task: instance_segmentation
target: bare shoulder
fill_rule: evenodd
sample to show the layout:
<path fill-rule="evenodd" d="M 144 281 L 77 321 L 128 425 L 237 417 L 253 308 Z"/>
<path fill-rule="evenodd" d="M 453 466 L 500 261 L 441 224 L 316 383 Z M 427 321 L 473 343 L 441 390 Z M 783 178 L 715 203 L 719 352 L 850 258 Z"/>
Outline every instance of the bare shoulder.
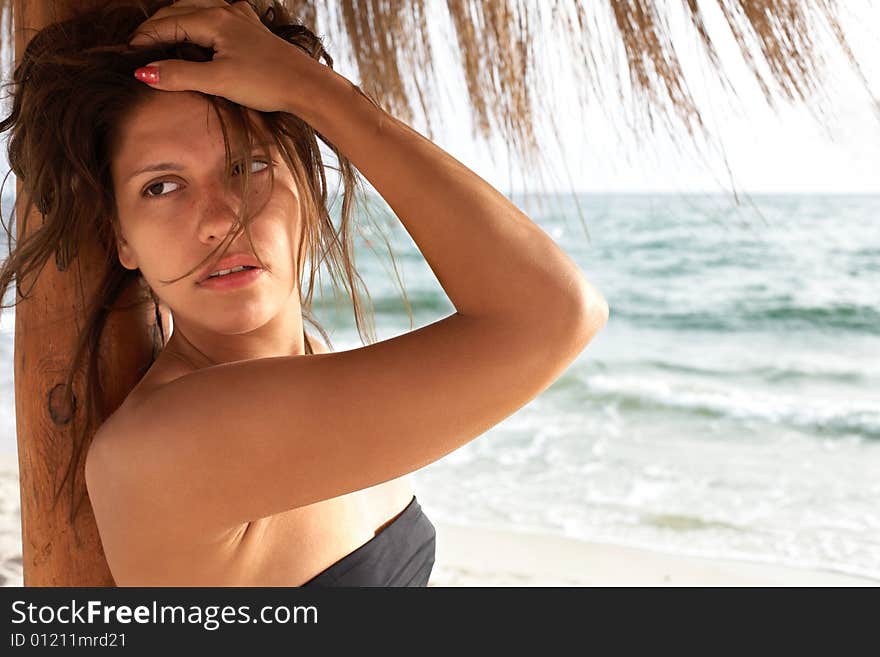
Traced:
<path fill-rule="evenodd" d="M 306 335 L 313 352 L 313 353 L 317 354 L 322 353 L 330 353 L 328 347 L 319 339 L 308 333 Z"/>
<path fill-rule="evenodd" d="M 143 574 L 149 567 L 150 558 L 144 565 L 138 562 L 140 553 L 150 553 L 160 546 L 192 544 L 195 537 L 200 541 L 210 541 L 212 536 L 204 534 L 204 527 L 184 522 L 185 518 L 176 516 L 173 509 L 183 509 L 182 505 L 156 504 L 158 482 L 150 459 L 127 458 L 136 443 L 149 439 L 149 428 L 144 426 L 135 410 L 142 404 L 149 402 L 154 393 L 192 371 L 178 361 L 167 360 L 156 364 L 117 410 L 103 423 L 94 436 L 86 454 L 85 475 L 88 493 L 98 526 L 106 556 L 113 563 L 115 572 L 135 571 Z M 313 354 L 330 354 L 327 345 L 313 335 L 307 334 Z M 214 539 L 223 539 L 230 528 L 219 527 Z"/>
<path fill-rule="evenodd" d="M 159 517 L 163 527 L 200 536 L 218 536 L 243 523 L 337 497 L 397 479 L 435 461 L 488 430 L 546 389 L 588 343 L 593 333 L 551 334 L 536 342 L 534 337 L 545 325 L 455 314 L 418 329 L 356 349 L 333 353 L 312 337 L 314 355 L 266 358 L 228 363 L 189 372 L 154 388 L 136 404 L 109 420 L 96 436 L 87 458 L 87 480 L 97 520 L 107 526 L 119 519 L 121 506 L 135 510 L 125 520 L 147 531 Z M 573 320 L 575 327 L 599 327 L 600 321 Z"/>
<path fill-rule="evenodd" d="M 100 443 L 110 443 L 117 442 L 130 433 L 133 428 L 130 421 L 133 409 L 142 401 L 146 400 L 152 393 L 171 382 L 195 370 L 179 361 L 158 361 L 133 390 L 120 406 L 97 431 L 89 448 Z M 326 344 L 312 334 L 305 333 L 313 354 L 324 354 L 331 353 Z"/>
<path fill-rule="evenodd" d="M 143 403 L 148 402 L 152 395 L 170 383 L 194 371 L 193 369 L 180 361 L 165 360 L 157 362 L 113 414 L 103 423 L 94 436 L 86 455 L 86 478 L 91 500 L 100 494 L 97 476 L 101 467 L 117 467 L 107 463 L 114 446 L 120 446 L 123 442 L 137 440 L 142 426 L 135 418 L 135 409 Z M 313 335 L 306 333 L 313 354 L 326 354 L 331 353 L 326 344 Z M 138 464 L 132 462 L 130 476 L 125 480 L 134 485 L 143 480 L 136 469 Z M 117 495 L 123 492 L 117 489 L 111 493 Z"/>

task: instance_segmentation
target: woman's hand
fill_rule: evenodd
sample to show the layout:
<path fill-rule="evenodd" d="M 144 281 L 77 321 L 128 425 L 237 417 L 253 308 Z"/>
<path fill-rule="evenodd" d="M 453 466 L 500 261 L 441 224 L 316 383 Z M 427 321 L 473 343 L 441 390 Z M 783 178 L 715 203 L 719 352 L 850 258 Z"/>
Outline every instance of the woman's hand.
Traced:
<path fill-rule="evenodd" d="M 169 91 L 196 91 L 224 97 L 233 102 L 263 112 L 283 111 L 292 113 L 291 94 L 303 81 L 297 75 L 298 71 L 314 71 L 311 65 L 323 66 L 299 48 L 272 33 L 261 21 L 249 3 L 243 0 L 229 4 L 223 0 L 182 0 L 160 10 L 139 26 L 129 44 L 135 46 L 167 42 L 185 41 L 212 48 L 215 52 L 211 62 L 195 62 L 180 60 L 161 60 L 147 65 L 156 68 L 158 75 L 151 74 L 147 67 L 137 69 L 134 75 L 154 88 Z"/>

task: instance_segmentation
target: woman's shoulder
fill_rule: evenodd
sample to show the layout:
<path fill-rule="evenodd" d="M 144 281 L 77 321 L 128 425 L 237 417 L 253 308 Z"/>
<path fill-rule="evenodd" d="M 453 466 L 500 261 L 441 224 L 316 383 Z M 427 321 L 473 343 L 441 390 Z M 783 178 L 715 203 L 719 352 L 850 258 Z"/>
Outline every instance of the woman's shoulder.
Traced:
<path fill-rule="evenodd" d="M 123 443 L 129 440 L 136 440 L 144 428 L 142 424 L 143 414 L 137 411 L 161 389 L 177 379 L 192 373 L 197 369 L 189 363 L 166 352 L 162 352 L 148 371 L 128 394 L 118 408 L 106 418 L 96 433 L 87 450 L 87 458 L 93 447 L 99 444 L 111 445 Z M 320 340 L 307 333 L 314 354 L 330 353 L 328 347 Z"/>
<path fill-rule="evenodd" d="M 178 358 L 172 357 L 162 352 L 148 371 L 129 393 L 123 402 L 101 427 L 103 433 L 111 432 L 113 426 L 126 426 L 125 420 L 139 405 L 164 386 L 181 377 L 196 371 L 192 365 Z M 306 334 L 314 354 L 322 354 L 331 352 L 327 346 L 319 339 L 312 335 Z"/>
<path fill-rule="evenodd" d="M 172 355 L 166 355 L 164 351 L 137 385 L 133 388 L 126 401 L 131 400 L 131 406 L 136 405 L 138 399 L 148 395 L 165 385 L 197 370 L 190 363 Z M 320 340 L 311 334 L 305 333 L 314 354 L 329 353 L 329 348 Z"/>
<path fill-rule="evenodd" d="M 308 340 L 314 354 L 325 353 L 329 353 L 329 349 L 327 347 L 322 341 L 310 334 L 306 333 Z"/>

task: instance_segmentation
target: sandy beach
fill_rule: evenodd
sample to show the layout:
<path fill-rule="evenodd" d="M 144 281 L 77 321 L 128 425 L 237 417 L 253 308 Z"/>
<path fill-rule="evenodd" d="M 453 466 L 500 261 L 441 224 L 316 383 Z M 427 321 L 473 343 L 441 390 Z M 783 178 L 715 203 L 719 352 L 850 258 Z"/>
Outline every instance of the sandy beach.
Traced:
<path fill-rule="evenodd" d="M 696 558 L 608 544 L 595 543 L 559 537 L 459 526 L 432 520 L 437 532 L 436 561 L 428 586 L 441 587 L 503 586 L 816 586 L 879 586 L 880 581 L 828 572 L 729 560 Z M 17 463 L 11 455 L 0 457 L 0 580 L 3 586 L 22 586 L 22 573 L 20 513 Z"/>
<path fill-rule="evenodd" d="M 437 557 L 429 586 L 666 586 L 879 586 L 880 581 L 828 572 L 741 561 L 682 556 L 617 545 L 595 543 L 559 537 L 470 528 L 434 522 L 437 533 Z"/>

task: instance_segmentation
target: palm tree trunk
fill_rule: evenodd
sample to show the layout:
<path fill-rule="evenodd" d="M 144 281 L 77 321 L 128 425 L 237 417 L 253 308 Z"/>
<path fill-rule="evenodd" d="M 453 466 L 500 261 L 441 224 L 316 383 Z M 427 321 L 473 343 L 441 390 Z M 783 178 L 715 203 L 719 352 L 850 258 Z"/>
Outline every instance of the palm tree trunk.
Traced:
<path fill-rule="evenodd" d="M 31 293 L 16 306 L 14 364 L 17 436 L 20 478 L 24 586 L 114 586 L 113 579 L 106 561 L 90 503 L 87 498 L 72 525 L 70 519 L 72 501 L 66 486 L 53 509 L 54 496 L 70 461 L 75 437 L 72 419 L 82 420 L 85 412 L 83 379 L 75 378 L 75 403 L 72 412 L 64 401 L 63 384 L 73 359 L 76 333 L 84 324 L 84 303 L 96 290 L 103 254 L 96 243 L 82 245 L 79 255 L 65 271 L 60 271 L 52 258 L 34 281 L 26 281 Z M 114 411 L 137 382 L 137 374 L 150 362 L 152 345 L 150 314 L 149 310 L 111 314 L 101 346 L 101 357 L 107 364 L 101 373 L 106 392 L 105 407 Z M 72 8 L 90 4 L 81 0 L 16 0 L 13 6 L 16 64 L 34 32 L 47 24 L 67 17 Z M 21 227 L 25 207 L 20 181 L 17 186 L 17 240 L 24 240 Z M 76 500 L 86 491 L 81 460 L 75 472 Z M 28 233 L 43 221 L 34 207 Z M 119 304 L 130 303 L 133 298 L 127 292 Z"/>

